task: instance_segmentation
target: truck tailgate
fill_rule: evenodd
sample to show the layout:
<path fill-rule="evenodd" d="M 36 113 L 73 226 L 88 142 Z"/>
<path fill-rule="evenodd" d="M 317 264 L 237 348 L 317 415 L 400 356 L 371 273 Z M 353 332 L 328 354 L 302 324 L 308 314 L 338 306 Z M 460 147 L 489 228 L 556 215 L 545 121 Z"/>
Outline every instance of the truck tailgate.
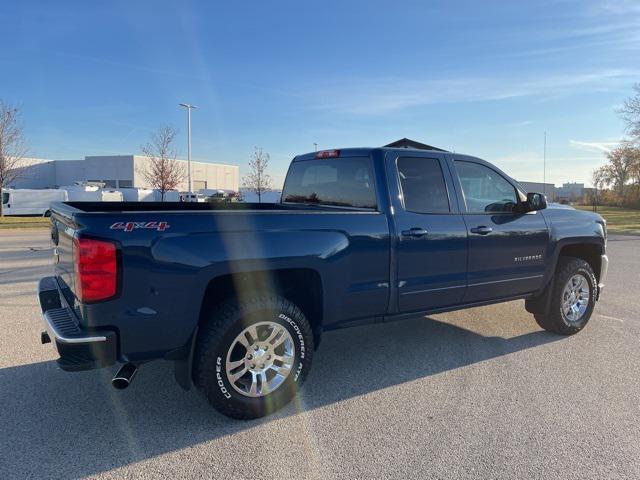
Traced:
<path fill-rule="evenodd" d="M 62 290 L 66 296 L 75 292 L 75 285 L 73 241 L 77 226 L 74 222 L 72 215 L 65 215 L 65 213 L 57 211 L 54 207 L 51 219 L 52 223 L 51 228 L 51 237 L 53 245 L 53 252 L 54 274 Z M 66 298 L 72 306 L 74 302 L 72 298 Z"/>

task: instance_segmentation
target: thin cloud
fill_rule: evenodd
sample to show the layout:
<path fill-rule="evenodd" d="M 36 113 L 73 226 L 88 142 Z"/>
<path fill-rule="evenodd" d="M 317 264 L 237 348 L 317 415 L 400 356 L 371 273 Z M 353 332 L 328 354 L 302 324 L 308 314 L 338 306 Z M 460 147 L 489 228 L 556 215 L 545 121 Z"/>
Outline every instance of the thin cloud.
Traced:
<path fill-rule="evenodd" d="M 574 140 L 570 140 L 569 143 L 571 147 L 591 152 L 596 151 L 601 152 L 608 153 L 614 148 L 619 145 L 620 142 L 589 142 Z"/>
<path fill-rule="evenodd" d="M 594 3 L 589 10 L 592 16 L 601 16 L 603 13 L 617 15 L 624 15 L 626 16 L 634 14 L 640 14 L 640 4 L 635 0 L 608 0 L 602 1 Z"/>
<path fill-rule="evenodd" d="M 640 74 L 640 70 L 624 69 L 608 69 L 595 72 L 579 73 L 567 73 L 560 75 L 544 75 L 524 81 L 520 78 L 486 77 L 472 77 L 456 74 L 449 78 L 420 81 L 392 78 L 367 79 L 333 82 L 308 97 L 323 99 L 322 103 L 311 104 L 311 108 L 358 115 L 378 115 L 415 107 L 437 104 L 495 101 L 524 97 L 538 97 L 542 99 L 570 94 L 580 91 L 606 91 L 629 83 L 630 79 L 637 78 Z"/>
<path fill-rule="evenodd" d="M 528 126 L 533 124 L 535 123 L 531 120 L 526 120 L 522 121 L 514 122 L 504 124 L 505 127 L 512 128 L 516 128 Z"/>
<path fill-rule="evenodd" d="M 557 156 L 552 154 L 547 156 L 546 167 L 546 182 L 560 185 L 565 182 L 576 182 L 590 184 L 591 172 L 604 163 L 604 158 L 600 155 L 585 155 L 571 156 L 561 155 Z M 516 152 L 490 159 L 500 168 L 519 181 L 542 182 L 544 174 L 542 153 L 530 152 Z"/>

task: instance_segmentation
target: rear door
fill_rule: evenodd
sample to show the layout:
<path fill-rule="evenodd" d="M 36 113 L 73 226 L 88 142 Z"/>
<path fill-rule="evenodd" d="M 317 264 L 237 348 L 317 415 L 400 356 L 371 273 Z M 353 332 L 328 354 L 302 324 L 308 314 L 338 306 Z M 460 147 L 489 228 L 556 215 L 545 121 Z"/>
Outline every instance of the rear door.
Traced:
<path fill-rule="evenodd" d="M 433 152 L 408 152 L 388 152 L 386 162 L 397 238 L 396 245 L 396 260 L 398 296 L 398 309 L 399 313 L 436 309 L 456 304 L 462 300 L 466 287 L 467 231 L 459 210 L 450 174 L 443 155 Z"/>
<path fill-rule="evenodd" d="M 467 228 L 469 241 L 468 274 L 468 287 L 464 298 L 464 302 L 479 302 L 522 295 L 537 290 L 542 284 L 548 238 L 548 230 L 543 216 L 539 212 L 517 213 L 515 206 L 524 198 L 507 176 L 488 163 L 469 157 L 460 158 L 453 155 L 451 164 L 459 195 L 459 202 L 464 212 L 464 220 Z"/>

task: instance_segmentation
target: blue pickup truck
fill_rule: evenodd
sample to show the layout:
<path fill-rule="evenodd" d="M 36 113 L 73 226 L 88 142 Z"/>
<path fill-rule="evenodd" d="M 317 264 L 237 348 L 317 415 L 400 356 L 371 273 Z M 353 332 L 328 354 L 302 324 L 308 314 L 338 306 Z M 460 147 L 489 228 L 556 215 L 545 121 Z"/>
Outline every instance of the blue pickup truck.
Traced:
<path fill-rule="evenodd" d="M 51 237 L 54 245 L 54 275 L 40 280 L 39 293 L 45 328 L 41 335 L 42 343 L 55 342 L 62 370 L 73 371 L 123 364 L 111 383 L 117 388 L 126 388 L 141 365 L 156 358 L 174 361 L 176 381 L 187 390 L 194 384 L 218 411 L 235 418 L 256 418 L 275 411 L 293 398 L 307 375 L 324 330 L 367 322 L 384 321 L 521 299 L 543 329 L 563 335 L 578 333 L 587 324 L 604 284 L 608 266 L 605 221 L 597 214 L 547 204 L 544 195 L 524 192 L 518 183 L 494 166 L 475 157 L 442 151 L 399 148 L 351 148 L 298 155 L 291 163 L 279 204 L 155 203 L 92 203 L 68 202 L 53 204 Z"/>

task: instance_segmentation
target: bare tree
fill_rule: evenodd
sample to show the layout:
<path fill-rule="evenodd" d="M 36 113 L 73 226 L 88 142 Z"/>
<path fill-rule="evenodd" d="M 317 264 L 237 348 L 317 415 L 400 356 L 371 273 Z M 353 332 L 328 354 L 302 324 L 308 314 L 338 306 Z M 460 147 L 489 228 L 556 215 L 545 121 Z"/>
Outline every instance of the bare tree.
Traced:
<path fill-rule="evenodd" d="M 264 193 L 272 190 L 272 177 L 267 173 L 270 157 L 268 153 L 264 152 L 262 148 L 254 147 L 255 149 L 249 162 L 249 171 L 243 179 L 243 186 L 253 192 L 258 196 L 259 203 L 261 203 L 261 198 Z"/>
<path fill-rule="evenodd" d="M 20 111 L 18 107 L 11 106 L 0 101 L 0 198 L 1 200 L 3 187 L 4 188 L 17 180 L 24 177 L 28 168 L 24 161 L 27 149 L 25 147 L 22 128 L 19 124 L 19 119 Z M 3 216 L 2 203 L 0 200 L 0 216 Z"/>
<path fill-rule="evenodd" d="M 593 211 L 597 213 L 597 209 L 599 202 L 599 196 L 602 189 L 606 184 L 607 174 L 605 170 L 607 168 L 603 166 L 596 169 L 592 171 L 592 182 L 594 186 L 594 192 L 592 196 L 592 201 Z"/>
<path fill-rule="evenodd" d="M 625 101 L 623 106 L 619 111 L 619 113 L 626 124 L 626 131 L 632 136 L 636 142 L 640 141 L 640 83 L 638 83 L 633 86 L 635 94 L 627 99 Z"/>
<path fill-rule="evenodd" d="M 177 132 L 175 128 L 171 126 L 163 126 L 151 135 L 150 141 L 146 145 L 141 147 L 143 154 L 148 158 L 143 167 L 139 169 L 139 172 L 151 187 L 160 191 L 162 201 L 164 201 L 165 193 L 170 190 L 176 189 L 186 176 L 186 172 L 184 166 L 176 158 L 176 154 L 173 144 Z"/>

